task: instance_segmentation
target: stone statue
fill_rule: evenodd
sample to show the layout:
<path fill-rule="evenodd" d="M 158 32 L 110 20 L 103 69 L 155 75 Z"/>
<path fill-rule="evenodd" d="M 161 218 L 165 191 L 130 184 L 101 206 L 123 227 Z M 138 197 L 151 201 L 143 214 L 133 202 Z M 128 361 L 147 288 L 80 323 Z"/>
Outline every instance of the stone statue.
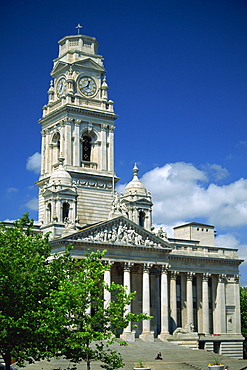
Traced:
<path fill-rule="evenodd" d="M 182 334 L 189 334 L 194 333 L 194 325 L 191 323 L 187 324 L 186 324 L 185 328 L 179 327 L 174 330 L 173 335 Z"/>

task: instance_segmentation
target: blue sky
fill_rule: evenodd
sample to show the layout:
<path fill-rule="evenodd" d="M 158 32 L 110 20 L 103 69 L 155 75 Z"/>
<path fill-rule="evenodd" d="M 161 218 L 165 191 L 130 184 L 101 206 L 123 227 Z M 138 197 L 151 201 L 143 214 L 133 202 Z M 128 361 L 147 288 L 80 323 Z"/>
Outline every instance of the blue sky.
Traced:
<path fill-rule="evenodd" d="M 38 120 L 42 114 L 42 106 L 46 104 L 53 59 L 57 57 L 58 47 L 56 42 L 64 36 L 77 33 L 75 26 L 80 22 L 83 26 L 82 33 L 96 37 L 100 45 L 98 52 L 104 56 L 110 99 L 115 100 L 115 112 L 120 115 L 116 122 L 115 141 L 115 168 L 120 180 L 119 191 L 131 179 L 134 162 L 138 163 L 140 177 L 152 194 L 154 205 L 153 216 L 155 225 L 162 223 L 172 237 L 172 227 L 185 222 L 196 221 L 215 225 L 217 230 L 216 244 L 239 248 L 240 258 L 247 259 L 247 131 L 246 126 L 247 100 L 247 2 L 238 0 L 190 0 L 116 1 L 38 0 L 6 1 L 1 1 L 0 29 L 1 33 L 1 106 L 0 110 L 1 134 L 0 139 L 1 169 L 0 195 L 1 199 L 0 220 L 16 219 L 28 210 L 33 218 L 37 220 L 37 189 L 34 184 L 38 177 L 38 165 L 41 138 Z M 242 284 L 247 285 L 247 262 L 241 266 Z"/>

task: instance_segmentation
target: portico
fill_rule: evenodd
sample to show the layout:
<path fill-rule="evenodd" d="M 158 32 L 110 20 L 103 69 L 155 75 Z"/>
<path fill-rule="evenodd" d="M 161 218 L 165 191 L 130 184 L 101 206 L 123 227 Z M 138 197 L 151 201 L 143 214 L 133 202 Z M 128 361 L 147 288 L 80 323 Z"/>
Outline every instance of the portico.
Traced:
<path fill-rule="evenodd" d="M 137 225 L 123 216 L 115 218 L 90 227 L 52 242 L 54 251 L 60 250 L 60 246 L 73 241 L 74 247 L 73 253 L 76 258 L 81 258 L 84 250 L 106 249 L 105 262 L 108 266 L 104 278 L 108 285 L 112 282 L 125 285 L 128 292 L 136 290 L 136 298 L 127 309 L 137 313 L 144 313 L 154 317 L 149 321 L 138 322 L 136 327 L 131 322 L 120 335 L 122 339 L 134 342 L 136 337 L 149 342 L 157 338 L 166 341 L 175 341 L 177 337 L 173 333 L 179 332 L 178 328 L 190 327 L 193 334 L 193 340 L 206 348 L 214 346 L 216 342 L 226 344 L 225 339 L 233 338 L 239 343 L 237 351 L 238 355 L 241 351 L 241 343 L 239 312 L 239 297 L 237 293 L 239 288 L 238 273 L 237 275 L 239 261 L 237 257 L 236 250 L 216 247 L 212 250 L 194 241 L 167 239 L 165 235 L 161 238 Z M 104 297 L 106 306 L 112 297 L 106 292 Z M 228 351 L 230 345 L 228 340 Z"/>

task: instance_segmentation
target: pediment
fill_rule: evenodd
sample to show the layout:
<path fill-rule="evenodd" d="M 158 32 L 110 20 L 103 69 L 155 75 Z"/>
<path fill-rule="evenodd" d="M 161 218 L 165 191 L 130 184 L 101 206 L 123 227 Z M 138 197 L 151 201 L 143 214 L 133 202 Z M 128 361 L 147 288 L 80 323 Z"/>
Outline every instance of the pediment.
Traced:
<path fill-rule="evenodd" d="M 62 72 L 63 71 L 68 69 L 68 63 L 67 63 L 60 61 L 54 66 L 54 67 L 51 72 L 51 75 L 52 77 L 57 74 Z"/>
<path fill-rule="evenodd" d="M 128 246 L 153 248 L 164 249 L 171 251 L 172 249 L 167 239 L 163 239 L 141 227 L 123 216 L 119 216 L 119 217 L 111 219 L 110 220 L 93 225 L 84 227 L 81 231 L 71 234 L 60 239 L 64 241 L 68 240 L 73 243 L 74 242 L 82 242 L 96 244 L 105 244 L 108 248 L 110 244 L 111 245 L 121 245 Z"/>
<path fill-rule="evenodd" d="M 46 188 L 42 195 L 43 195 L 44 199 L 45 198 L 49 197 L 55 194 L 57 197 L 58 193 L 60 195 L 67 196 L 71 196 L 75 197 L 77 195 L 75 191 L 71 189 L 67 188 L 63 188 L 61 189 L 58 187 L 52 190 L 48 188 L 47 190 Z"/>
<path fill-rule="evenodd" d="M 105 72 L 105 69 L 95 62 L 90 58 L 88 58 L 72 63 L 73 66 L 78 68 L 81 69 L 85 69 L 92 70 L 100 72 Z M 54 67 L 51 73 L 52 76 L 54 76 L 61 73 L 66 70 L 68 70 L 68 63 L 62 61 L 58 61 L 56 65 Z"/>
<path fill-rule="evenodd" d="M 126 203 L 130 203 L 137 204 L 135 203 L 151 206 L 149 205 L 153 203 L 149 200 L 144 198 L 138 198 L 138 201 L 129 199 L 128 200 L 127 202 L 125 200 L 125 204 Z"/>
<path fill-rule="evenodd" d="M 96 70 L 100 72 L 105 72 L 105 69 L 90 58 L 86 58 L 88 59 L 85 59 L 75 62 L 73 65 L 77 67 L 85 69 L 89 69 Z"/>

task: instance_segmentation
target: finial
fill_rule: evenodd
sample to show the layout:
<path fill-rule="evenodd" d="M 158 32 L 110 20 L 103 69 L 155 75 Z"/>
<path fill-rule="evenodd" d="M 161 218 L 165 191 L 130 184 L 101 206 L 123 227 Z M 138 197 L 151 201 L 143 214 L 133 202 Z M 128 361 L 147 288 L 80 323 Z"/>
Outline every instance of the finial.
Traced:
<path fill-rule="evenodd" d="M 103 90 L 108 90 L 108 86 L 106 80 L 106 76 L 104 76 L 103 79 L 102 86 L 101 86 Z"/>
<path fill-rule="evenodd" d="M 51 88 L 54 87 L 54 81 L 52 80 L 50 80 L 50 86 Z"/>
<path fill-rule="evenodd" d="M 136 163 L 135 162 L 134 167 L 132 170 L 133 174 L 134 172 L 134 177 L 138 177 L 138 174 L 139 170 Z"/>
<path fill-rule="evenodd" d="M 78 36 L 80 34 L 80 30 L 82 27 L 79 23 L 78 24 L 75 28 L 79 29 L 78 30 Z"/>
<path fill-rule="evenodd" d="M 61 153 L 58 159 L 59 165 L 59 166 L 63 166 L 65 159 L 62 154 L 63 153 Z"/>

